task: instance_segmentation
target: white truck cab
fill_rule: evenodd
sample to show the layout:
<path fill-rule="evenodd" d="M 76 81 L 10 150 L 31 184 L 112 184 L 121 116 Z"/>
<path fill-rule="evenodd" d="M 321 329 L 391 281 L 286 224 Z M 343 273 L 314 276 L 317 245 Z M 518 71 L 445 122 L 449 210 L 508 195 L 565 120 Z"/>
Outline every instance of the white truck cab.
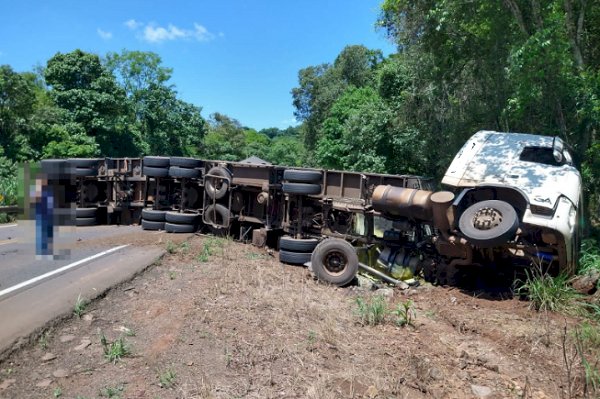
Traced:
<path fill-rule="evenodd" d="M 468 140 L 457 154 L 443 177 L 442 184 L 458 193 L 453 205 L 458 230 L 470 244 L 494 256 L 507 257 L 526 266 L 532 262 L 559 272 L 573 273 L 577 261 L 580 236 L 579 231 L 581 209 L 581 175 L 573 165 L 571 156 L 560 138 L 528 134 L 479 131 Z"/>

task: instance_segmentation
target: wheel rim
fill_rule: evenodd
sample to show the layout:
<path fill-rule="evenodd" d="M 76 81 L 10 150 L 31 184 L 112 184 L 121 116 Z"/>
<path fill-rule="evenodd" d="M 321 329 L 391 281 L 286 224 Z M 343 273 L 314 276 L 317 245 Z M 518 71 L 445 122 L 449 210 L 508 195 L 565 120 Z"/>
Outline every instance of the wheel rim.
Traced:
<path fill-rule="evenodd" d="M 473 226 L 477 229 L 483 231 L 491 230 L 499 226 L 502 222 L 502 214 L 498 209 L 488 207 L 484 207 L 476 212 L 473 218 Z"/>
<path fill-rule="evenodd" d="M 339 251 L 331 251 L 325 256 L 324 263 L 324 268 L 327 273 L 333 276 L 337 276 L 342 274 L 346 268 L 348 264 L 348 259 L 345 254 Z"/>

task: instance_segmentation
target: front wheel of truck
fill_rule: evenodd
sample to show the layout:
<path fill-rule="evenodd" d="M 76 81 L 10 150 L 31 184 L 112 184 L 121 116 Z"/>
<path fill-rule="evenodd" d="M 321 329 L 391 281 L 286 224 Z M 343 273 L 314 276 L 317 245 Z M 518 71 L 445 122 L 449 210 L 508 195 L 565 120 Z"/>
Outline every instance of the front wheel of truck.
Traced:
<path fill-rule="evenodd" d="M 319 280 L 333 284 L 337 286 L 344 286 L 350 283 L 355 277 L 358 271 L 359 260 L 355 249 L 350 243 L 341 239 L 332 238 L 321 241 L 316 247 L 311 256 L 311 267 L 312 271 Z"/>
<path fill-rule="evenodd" d="M 459 229 L 471 244 L 484 248 L 488 248 L 501 245 L 505 243 L 510 239 L 514 237 L 519 225 L 519 218 L 514 208 L 506 202 L 498 200 L 487 200 L 478 202 L 468 207 L 461 215 L 459 221 Z"/>

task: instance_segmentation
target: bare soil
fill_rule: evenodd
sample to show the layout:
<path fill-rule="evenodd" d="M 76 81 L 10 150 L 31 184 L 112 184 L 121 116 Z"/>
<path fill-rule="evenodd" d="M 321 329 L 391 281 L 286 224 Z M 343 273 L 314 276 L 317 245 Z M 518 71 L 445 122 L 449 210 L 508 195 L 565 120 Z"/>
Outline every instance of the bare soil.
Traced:
<path fill-rule="evenodd" d="M 82 318 L 71 317 L 55 324 L 31 339 L 31 343 L 0 362 L 0 398 L 232 398 L 553 398 L 583 396 L 581 374 L 567 331 L 578 321 L 558 314 L 533 312 L 524 301 L 475 295 L 458 289 L 425 284 L 408 290 L 382 289 L 371 291 L 357 286 L 338 288 L 316 282 L 305 268 L 281 265 L 272 252 L 235 242 L 196 235 L 156 265 L 90 304 Z M 391 311 L 411 299 L 416 314 L 412 326 L 399 327 L 392 312 L 379 325 L 362 325 L 357 310 L 356 299 L 382 296 Z M 106 358 L 100 336 L 105 335 L 110 343 L 121 337 L 132 353 L 112 363 Z M 164 241 L 145 243 L 149 245 L 167 245 Z"/>

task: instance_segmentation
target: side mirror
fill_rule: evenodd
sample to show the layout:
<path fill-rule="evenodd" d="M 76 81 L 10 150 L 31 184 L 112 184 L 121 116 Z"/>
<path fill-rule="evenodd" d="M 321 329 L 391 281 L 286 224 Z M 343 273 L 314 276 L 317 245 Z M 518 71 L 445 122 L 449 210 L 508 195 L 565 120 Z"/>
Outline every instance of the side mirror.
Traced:
<path fill-rule="evenodd" d="M 558 163 L 562 163 L 563 161 L 563 156 L 564 144 L 562 140 L 558 137 L 554 137 L 552 146 L 553 148 L 553 156 L 556 162 Z"/>

